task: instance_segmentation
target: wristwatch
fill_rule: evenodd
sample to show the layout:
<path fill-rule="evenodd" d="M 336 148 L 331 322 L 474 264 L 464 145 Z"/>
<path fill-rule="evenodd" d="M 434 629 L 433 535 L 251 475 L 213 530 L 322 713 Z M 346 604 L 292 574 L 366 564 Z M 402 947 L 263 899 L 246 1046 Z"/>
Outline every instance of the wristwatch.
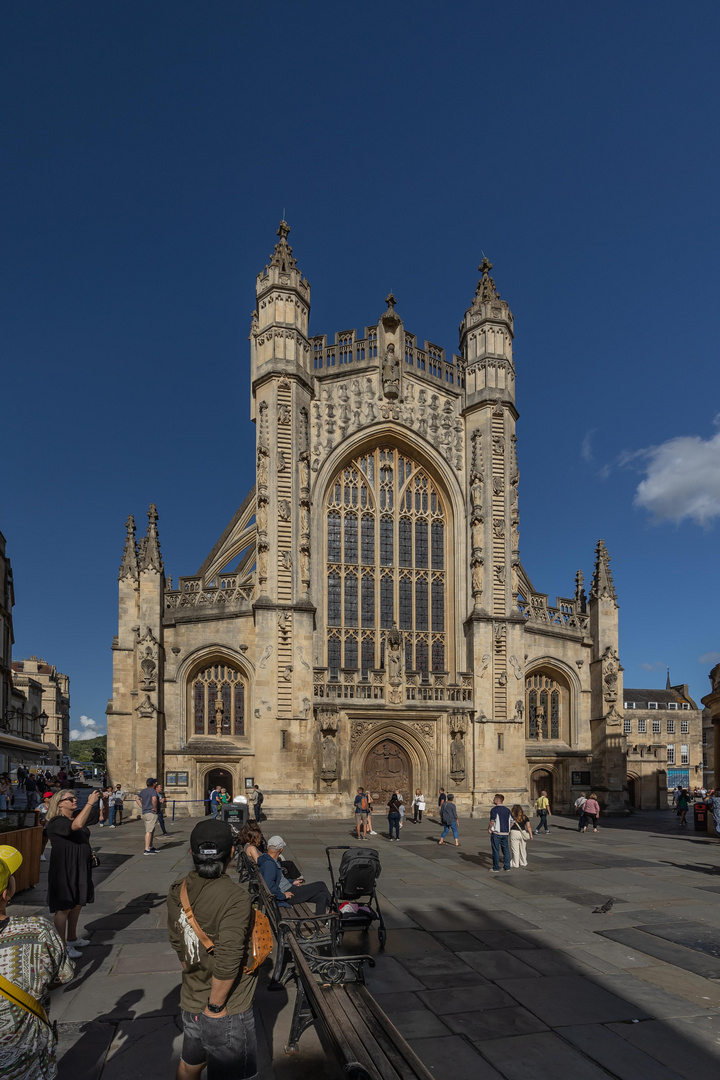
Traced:
<path fill-rule="evenodd" d="M 208 1010 L 212 1013 L 218 1014 L 225 1010 L 225 1004 L 218 1005 L 208 1002 L 207 1006 Z"/>

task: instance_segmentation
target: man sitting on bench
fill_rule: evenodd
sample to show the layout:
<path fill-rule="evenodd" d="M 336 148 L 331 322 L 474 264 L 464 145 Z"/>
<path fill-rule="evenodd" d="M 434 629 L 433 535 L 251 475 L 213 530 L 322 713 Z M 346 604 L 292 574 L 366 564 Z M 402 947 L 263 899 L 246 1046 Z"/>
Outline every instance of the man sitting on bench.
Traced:
<path fill-rule="evenodd" d="M 285 846 L 285 841 L 278 835 L 274 835 L 267 841 L 267 853 L 261 854 L 257 861 L 257 867 L 270 891 L 281 906 L 288 907 L 297 904 L 315 902 L 315 915 L 322 915 L 326 913 L 332 901 L 331 895 L 325 883 L 320 881 L 305 884 L 301 877 L 290 883 L 285 876 L 277 860 Z"/>

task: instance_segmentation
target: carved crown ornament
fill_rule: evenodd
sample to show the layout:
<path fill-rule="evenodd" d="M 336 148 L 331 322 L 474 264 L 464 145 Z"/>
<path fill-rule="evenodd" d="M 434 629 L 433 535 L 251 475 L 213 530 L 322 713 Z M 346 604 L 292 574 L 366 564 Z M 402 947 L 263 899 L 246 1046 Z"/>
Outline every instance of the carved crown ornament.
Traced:
<path fill-rule="evenodd" d="M 314 707 L 315 717 L 320 731 L 333 733 L 337 732 L 339 726 L 340 716 L 339 710 L 336 706 L 326 705 Z"/>

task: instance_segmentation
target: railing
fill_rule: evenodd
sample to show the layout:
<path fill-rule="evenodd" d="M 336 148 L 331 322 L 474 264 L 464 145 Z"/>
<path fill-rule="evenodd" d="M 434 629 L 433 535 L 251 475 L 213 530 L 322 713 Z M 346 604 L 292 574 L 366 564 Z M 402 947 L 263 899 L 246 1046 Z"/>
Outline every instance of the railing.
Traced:
<path fill-rule="evenodd" d="M 165 609 L 170 610 L 202 606 L 208 604 L 232 604 L 239 605 L 252 603 L 254 585 L 250 584 L 237 585 L 238 575 L 222 575 L 217 578 L 218 586 L 211 588 L 205 587 L 202 577 L 180 578 L 178 589 L 165 591 Z"/>
<path fill-rule="evenodd" d="M 448 672 L 407 672 L 401 683 L 395 686 L 388 684 L 384 670 L 372 671 L 364 680 L 356 669 L 340 669 L 335 677 L 325 668 L 315 668 L 314 673 L 314 696 L 316 700 L 329 701 L 383 701 L 388 700 L 394 704 L 400 704 L 403 700 L 407 702 L 433 702 L 468 703 L 473 701 L 473 673 L 459 673 L 459 682 L 448 683 Z"/>
<path fill-rule="evenodd" d="M 311 339 L 313 348 L 314 366 L 315 371 L 332 370 L 352 364 L 364 364 L 378 360 L 377 329 L 370 327 L 365 329 L 368 336 L 357 340 L 355 331 L 336 333 L 334 343 L 328 344 L 326 335 L 319 335 Z M 404 364 L 435 379 L 459 388 L 464 386 L 463 368 L 459 356 L 447 361 L 444 349 L 426 341 L 423 349 L 418 348 L 414 335 L 406 335 L 403 358 Z"/>
<path fill-rule="evenodd" d="M 529 622 L 538 622 L 584 633 L 589 629 L 589 615 L 577 612 L 577 605 L 575 601 L 558 598 L 556 607 L 548 606 L 548 597 L 543 594 L 532 594 L 528 601 L 522 597 L 518 597 L 518 608 Z"/>

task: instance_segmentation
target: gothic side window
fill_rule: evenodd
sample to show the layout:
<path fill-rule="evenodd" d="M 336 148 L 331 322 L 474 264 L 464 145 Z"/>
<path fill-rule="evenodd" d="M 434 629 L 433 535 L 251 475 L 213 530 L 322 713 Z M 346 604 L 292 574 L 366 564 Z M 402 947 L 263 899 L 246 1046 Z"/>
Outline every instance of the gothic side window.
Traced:
<path fill-rule="evenodd" d="M 216 663 L 208 666 L 193 676 L 190 687 L 192 718 L 192 730 L 195 735 L 207 735 L 225 737 L 246 735 L 245 720 L 246 685 L 243 675 L 229 664 Z"/>
<path fill-rule="evenodd" d="M 327 665 L 334 674 L 342 668 L 360 668 L 362 678 L 384 663 L 384 634 L 395 622 L 404 636 L 403 667 L 412 672 L 446 671 L 448 662 L 447 624 L 448 620 L 446 548 L 448 522 L 444 498 L 433 480 L 422 467 L 395 448 L 383 446 L 362 455 L 342 468 L 329 484 L 326 511 L 327 589 L 326 608 L 328 634 Z"/>
<path fill-rule="evenodd" d="M 526 738 L 536 740 L 560 740 L 570 742 L 570 699 L 569 686 L 554 672 L 538 671 L 526 677 Z"/>

